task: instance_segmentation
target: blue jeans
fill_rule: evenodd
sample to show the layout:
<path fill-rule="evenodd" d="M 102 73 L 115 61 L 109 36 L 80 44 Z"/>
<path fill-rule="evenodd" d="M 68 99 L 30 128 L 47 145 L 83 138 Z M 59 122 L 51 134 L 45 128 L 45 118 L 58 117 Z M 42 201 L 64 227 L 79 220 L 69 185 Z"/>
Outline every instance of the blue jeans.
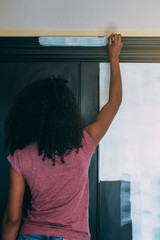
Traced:
<path fill-rule="evenodd" d="M 18 239 L 16 240 L 63 240 L 63 238 L 56 237 L 52 236 L 44 235 L 19 235 Z"/>

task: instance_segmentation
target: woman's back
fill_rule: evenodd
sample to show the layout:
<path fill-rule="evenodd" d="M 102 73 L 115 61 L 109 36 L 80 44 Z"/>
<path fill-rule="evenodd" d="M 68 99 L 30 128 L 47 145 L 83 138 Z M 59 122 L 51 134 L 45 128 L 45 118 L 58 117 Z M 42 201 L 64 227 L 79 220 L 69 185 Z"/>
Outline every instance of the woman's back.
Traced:
<path fill-rule="evenodd" d="M 75 148 L 70 154 L 64 158 L 66 164 L 62 164 L 60 157 L 57 155 L 55 162 L 55 166 L 52 166 L 52 162 L 49 158 L 42 162 L 42 156 L 38 156 L 37 143 L 35 142 L 27 146 L 22 150 L 16 150 L 13 156 L 9 155 L 7 158 L 16 171 L 25 178 L 30 188 L 32 197 L 31 202 L 31 207 L 28 211 L 19 234 L 31 235 L 29 234 L 42 235 L 46 235 L 62 237 L 69 240 L 82 239 L 86 240 L 90 239 L 90 235 L 88 223 L 88 206 L 89 196 L 88 175 L 88 171 L 91 157 L 95 150 L 95 145 L 92 139 L 85 130 L 84 133 L 84 138 L 82 142 L 84 148 L 80 148 L 78 155 Z"/>

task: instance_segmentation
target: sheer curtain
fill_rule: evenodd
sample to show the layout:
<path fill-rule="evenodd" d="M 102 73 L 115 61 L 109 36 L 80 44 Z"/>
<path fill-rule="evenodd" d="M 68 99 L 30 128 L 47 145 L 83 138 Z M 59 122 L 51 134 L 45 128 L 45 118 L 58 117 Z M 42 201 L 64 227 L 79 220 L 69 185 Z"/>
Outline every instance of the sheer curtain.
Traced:
<path fill-rule="evenodd" d="M 160 63 L 120 63 L 121 74 L 123 85 L 123 100 L 119 110 L 108 131 L 100 143 L 99 150 L 99 157 L 100 161 L 99 168 L 99 180 L 102 181 L 106 180 L 111 181 L 122 180 L 130 182 L 131 219 L 132 221 L 132 236 L 133 240 L 160 240 Z M 110 63 L 101 63 L 100 66 L 100 110 L 108 99 L 110 75 Z M 127 222 L 126 215 L 121 214 L 121 224 L 125 224 Z"/>

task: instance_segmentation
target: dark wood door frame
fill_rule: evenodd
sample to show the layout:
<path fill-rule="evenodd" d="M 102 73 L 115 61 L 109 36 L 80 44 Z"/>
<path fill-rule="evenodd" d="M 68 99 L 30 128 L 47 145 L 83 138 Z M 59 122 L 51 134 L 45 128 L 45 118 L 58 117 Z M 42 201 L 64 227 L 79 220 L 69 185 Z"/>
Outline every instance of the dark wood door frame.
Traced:
<path fill-rule="evenodd" d="M 99 78 L 98 74 L 99 62 L 109 62 L 107 47 L 46 47 L 40 46 L 37 37 L 0 37 L 0 62 L 67 62 L 77 62 L 79 67 L 79 83 L 81 88 L 85 88 L 86 79 L 90 79 L 87 84 L 94 84 L 94 87 L 97 83 L 97 92 L 95 93 L 98 99 L 98 91 L 99 93 L 98 84 Z M 120 62 L 145 63 L 160 63 L 160 37 L 122 37 L 123 47 L 122 51 L 120 55 Z M 94 232 L 92 236 L 92 240 L 98 240 L 98 226 L 97 222 L 98 204 L 98 198 L 99 194 L 98 183 L 99 176 L 98 175 L 98 148 L 93 157 L 94 158 L 92 168 L 90 168 L 91 175 L 94 177 L 89 181 L 93 181 L 93 185 L 90 190 L 91 190 L 91 194 L 94 198 L 91 204 L 90 210 L 94 207 L 94 211 L 93 215 L 95 220 L 92 224 L 91 222 L 93 228 L 95 228 Z M 95 111 L 90 111 L 91 116 L 90 120 L 94 119 L 98 111 L 99 107 L 99 102 L 95 102 Z M 87 113 L 82 113 L 87 120 Z M 91 79 L 92 74 L 94 76 L 94 80 Z M 83 98 L 80 94 L 78 98 Z M 79 104 L 82 99 L 78 99 Z M 83 101 L 81 104 L 85 104 Z M 82 105 L 80 109 L 83 109 Z M 93 68 L 93 73 L 91 70 Z M 92 92 L 89 94 L 93 94 Z M 88 103 L 89 105 L 89 98 Z"/>
<path fill-rule="evenodd" d="M 47 47 L 39 45 L 38 37 L 0 37 L 0 61 L 4 62 L 5 61 L 50 61 L 60 61 L 64 62 L 64 61 L 98 62 L 109 62 L 107 47 Z M 120 55 L 120 62 L 160 62 L 160 37 L 122 37 L 123 47 L 122 51 Z"/>

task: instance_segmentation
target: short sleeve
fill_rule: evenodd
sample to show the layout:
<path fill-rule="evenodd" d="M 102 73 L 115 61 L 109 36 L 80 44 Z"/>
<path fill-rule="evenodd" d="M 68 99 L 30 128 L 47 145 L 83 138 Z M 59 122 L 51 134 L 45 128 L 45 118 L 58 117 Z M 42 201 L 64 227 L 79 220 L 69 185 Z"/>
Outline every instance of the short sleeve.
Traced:
<path fill-rule="evenodd" d="M 22 163 L 20 157 L 20 151 L 21 150 L 17 149 L 12 156 L 10 153 L 7 157 L 7 159 L 11 165 L 15 170 L 15 171 L 21 175 L 22 175 Z"/>
<path fill-rule="evenodd" d="M 84 130 L 83 132 L 84 136 L 83 147 L 85 152 L 90 156 L 92 156 L 95 151 L 96 147 L 94 142 L 90 135 Z"/>

